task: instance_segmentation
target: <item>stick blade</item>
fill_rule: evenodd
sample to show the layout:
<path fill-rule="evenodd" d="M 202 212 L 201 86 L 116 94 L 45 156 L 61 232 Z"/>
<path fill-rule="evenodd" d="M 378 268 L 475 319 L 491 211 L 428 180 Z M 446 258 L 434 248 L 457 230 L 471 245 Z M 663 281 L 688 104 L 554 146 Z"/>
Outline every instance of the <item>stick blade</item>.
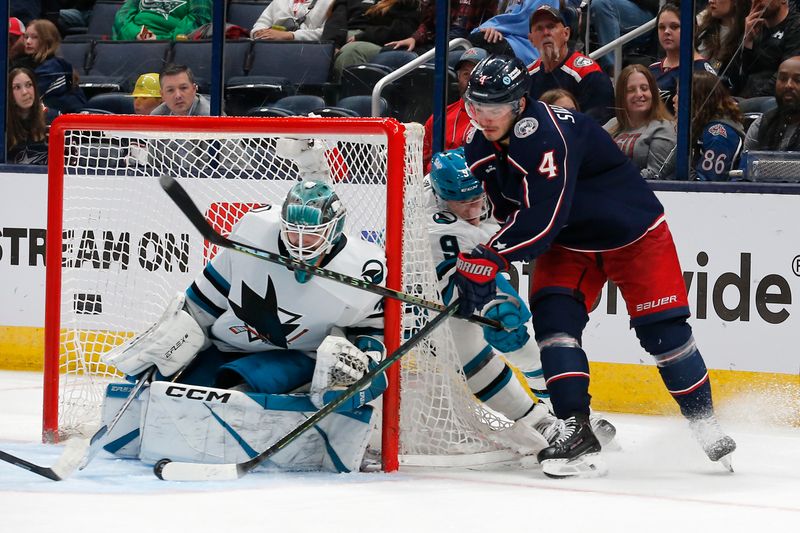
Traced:
<path fill-rule="evenodd" d="M 236 464 L 207 464 L 176 462 L 165 462 L 163 460 L 158 462 L 154 469 L 156 476 L 163 480 L 170 481 L 226 481 L 239 479 L 241 476 L 238 468 Z"/>

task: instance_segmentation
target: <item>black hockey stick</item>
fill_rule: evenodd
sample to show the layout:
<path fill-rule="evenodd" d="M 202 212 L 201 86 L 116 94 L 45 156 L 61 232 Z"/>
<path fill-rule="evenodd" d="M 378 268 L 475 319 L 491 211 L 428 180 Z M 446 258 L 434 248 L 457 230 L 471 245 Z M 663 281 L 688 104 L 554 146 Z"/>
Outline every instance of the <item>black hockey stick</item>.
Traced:
<path fill-rule="evenodd" d="M 284 256 L 229 239 L 215 230 L 202 213 L 182 186 L 172 176 L 162 175 L 160 179 L 160 185 L 189 220 L 206 240 L 219 246 L 230 249 L 296 270 L 302 271 L 370 292 L 435 311 L 440 312 L 445 311 L 445 306 L 404 292 L 394 290 L 343 274 L 304 263 L 293 258 Z M 459 318 L 498 329 L 502 329 L 502 325 L 497 321 L 477 315 L 462 317 L 454 315 Z"/>
<path fill-rule="evenodd" d="M 176 462 L 165 459 L 158 461 L 154 467 L 154 474 L 162 480 L 175 481 L 229 480 L 241 478 L 257 466 L 265 462 L 334 411 L 341 405 L 357 394 L 376 377 L 384 372 L 417 344 L 446 319 L 454 314 L 458 306 L 458 300 L 455 300 L 387 357 L 344 391 L 340 396 L 324 406 L 283 437 L 252 459 L 240 463 L 220 464 L 211 464 Z"/>
<path fill-rule="evenodd" d="M 151 367 L 137 382 L 112 420 L 98 429 L 90 439 L 75 438 L 68 440 L 64 451 L 56 463 L 51 467 L 40 466 L 5 452 L 0 451 L 0 459 L 14 465 L 32 472 L 46 478 L 56 481 L 64 480 L 68 477 L 77 469 L 83 469 L 101 449 L 104 443 L 104 437 L 114 428 L 133 401 L 139 396 L 145 385 L 150 382 L 157 367 Z"/>

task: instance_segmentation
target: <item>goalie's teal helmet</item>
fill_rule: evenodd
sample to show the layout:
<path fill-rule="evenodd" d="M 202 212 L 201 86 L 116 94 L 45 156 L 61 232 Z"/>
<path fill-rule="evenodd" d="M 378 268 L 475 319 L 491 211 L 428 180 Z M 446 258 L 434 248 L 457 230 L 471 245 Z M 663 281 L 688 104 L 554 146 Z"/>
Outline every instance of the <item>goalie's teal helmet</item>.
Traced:
<path fill-rule="evenodd" d="M 342 236 L 346 217 L 346 209 L 331 185 L 323 181 L 307 180 L 294 185 L 287 194 L 281 210 L 281 237 L 290 255 L 296 259 L 307 262 L 315 259 L 329 252 Z"/>
<path fill-rule="evenodd" d="M 464 147 L 437 153 L 432 158 L 430 176 L 431 184 L 435 193 L 440 199 L 448 201 L 462 201 L 474 199 L 484 193 L 481 182 L 469 171 L 464 155 Z"/>

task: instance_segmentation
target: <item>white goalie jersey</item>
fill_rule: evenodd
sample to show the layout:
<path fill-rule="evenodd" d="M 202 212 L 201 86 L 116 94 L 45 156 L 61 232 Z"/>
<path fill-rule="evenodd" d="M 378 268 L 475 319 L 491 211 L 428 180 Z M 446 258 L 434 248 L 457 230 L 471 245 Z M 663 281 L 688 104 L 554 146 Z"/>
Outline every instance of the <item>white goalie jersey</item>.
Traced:
<path fill-rule="evenodd" d="M 355 326 L 383 331 L 382 297 L 368 292 L 314 275 L 303 283 L 297 282 L 294 272 L 283 266 L 227 249 L 219 252 L 187 290 L 187 307 L 211 340 L 223 352 L 256 352 L 283 348 L 314 352 L 334 326 L 344 329 Z M 320 267 L 377 284 L 384 284 L 385 262 L 383 250 L 376 244 L 345 236 L 323 260 Z M 287 255 L 280 237 L 279 207 L 266 206 L 247 213 L 233 229 L 232 239 L 278 254 Z"/>

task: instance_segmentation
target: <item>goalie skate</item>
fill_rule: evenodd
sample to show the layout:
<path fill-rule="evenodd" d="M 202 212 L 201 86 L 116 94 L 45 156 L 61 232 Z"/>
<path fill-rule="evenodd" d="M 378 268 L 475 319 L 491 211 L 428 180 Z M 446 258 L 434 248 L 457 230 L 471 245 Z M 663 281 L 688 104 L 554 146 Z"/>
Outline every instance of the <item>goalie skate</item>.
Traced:
<path fill-rule="evenodd" d="M 608 470 L 606 464 L 598 457 L 602 446 L 592 431 L 588 416 L 581 413 L 568 418 L 564 422 L 564 429 L 552 445 L 538 453 L 537 457 L 541 465 L 544 474 L 552 478 L 581 477 L 597 477 L 605 475 Z"/>

